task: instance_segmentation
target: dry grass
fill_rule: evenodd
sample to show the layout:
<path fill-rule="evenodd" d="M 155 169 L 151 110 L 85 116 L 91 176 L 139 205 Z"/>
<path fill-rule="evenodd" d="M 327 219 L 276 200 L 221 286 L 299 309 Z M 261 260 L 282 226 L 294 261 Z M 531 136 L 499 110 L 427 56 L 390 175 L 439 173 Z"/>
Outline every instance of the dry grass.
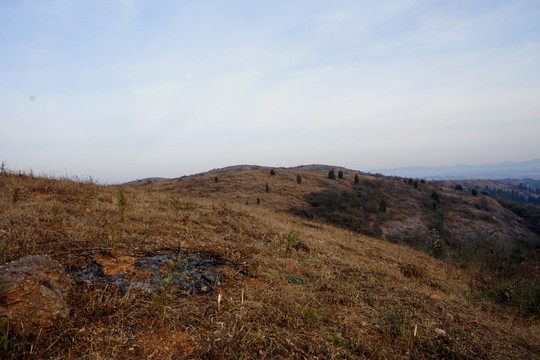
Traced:
<path fill-rule="evenodd" d="M 105 285 L 73 286 L 70 296 L 71 317 L 56 329 L 29 340 L 33 347 L 26 347 L 21 357 L 66 359 L 147 358 L 171 359 L 190 358 L 237 358 L 250 359 L 299 358 L 403 358 L 420 359 L 443 358 L 489 358 L 510 359 L 537 358 L 540 352 L 538 320 L 522 322 L 510 315 L 490 312 L 491 303 L 471 301 L 470 276 L 460 270 L 412 249 L 323 224 L 306 221 L 281 211 L 303 202 L 302 195 L 331 186 L 348 189 L 353 178 L 329 183 L 322 175 L 302 173 L 302 184 L 296 183 L 296 172 L 279 171 L 275 177 L 263 171 L 220 175 L 217 184 L 212 176 L 140 187 L 100 186 L 93 184 L 9 174 L 0 175 L 0 257 L 5 262 L 30 254 L 47 254 L 66 266 L 90 263 L 97 255 L 140 256 L 179 248 L 186 253 L 201 252 L 218 259 L 223 277 L 215 292 L 199 296 L 168 291 L 154 295 L 133 291 L 120 295 Z M 121 190 L 126 199 L 125 220 L 119 214 L 118 197 Z M 15 188 L 20 188 L 17 202 L 12 201 Z M 115 244 L 111 237 L 113 230 L 119 235 Z M 447 335 L 436 335 L 435 328 L 444 330 Z M 257 196 L 262 206 L 255 205 Z M 16 353 L 3 356 L 16 358 Z M 271 191 L 264 191 L 267 182 Z"/>

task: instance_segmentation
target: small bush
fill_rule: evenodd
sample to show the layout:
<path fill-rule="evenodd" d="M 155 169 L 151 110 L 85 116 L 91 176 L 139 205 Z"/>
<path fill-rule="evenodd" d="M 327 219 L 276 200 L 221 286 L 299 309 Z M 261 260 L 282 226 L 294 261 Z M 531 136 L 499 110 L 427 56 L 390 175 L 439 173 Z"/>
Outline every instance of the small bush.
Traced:
<path fill-rule="evenodd" d="M 338 173 L 338 177 L 339 179 L 343 179 L 343 177 L 344 175 L 342 170 L 341 169 Z"/>
<path fill-rule="evenodd" d="M 459 191 L 463 190 L 463 186 L 461 184 L 457 184 L 455 187 L 455 190 L 459 190 Z"/>
<path fill-rule="evenodd" d="M 354 184 L 358 184 L 359 182 L 359 178 L 357 174 L 355 174 L 354 180 Z"/>
<path fill-rule="evenodd" d="M 19 189 L 18 187 L 13 189 L 12 200 L 13 204 L 15 204 L 19 201 L 20 187 Z"/>
<path fill-rule="evenodd" d="M 474 187 L 471 192 L 471 193 L 473 196 L 477 196 L 478 194 L 478 192 Z"/>
<path fill-rule="evenodd" d="M 127 207 L 127 201 L 125 196 L 123 192 L 121 191 L 120 191 L 118 196 L 118 200 L 117 204 L 118 204 L 120 218 L 121 222 L 124 222 L 125 220 L 125 211 Z"/>
<path fill-rule="evenodd" d="M 300 174 L 298 174 L 296 179 L 298 184 L 301 184 L 302 180 L 302 178 Z"/>
<path fill-rule="evenodd" d="M 429 252 L 430 255 L 436 258 L 441 258 L 444 254 L 444 249 L 438 232 L 436 229 L 432 229 L 428 238 L 426 242 L 428 246 Z"/>
<path fill-rule="evenodd" d="M 268 183 L 266 183 L 265 190 L 268 194 L 269 191 L 269 187 Z"/>
<path fill-rule="evenodd" d="M 291 230 L 289 233 L 281 234 L 280 238 L 285 247 L 286 250 L 292 250 L 297 244 L 299 236 L 297 233 Z"/>
<path fill-rule="evenodd" d="M 218 183 L 219 180 L 217 176 L 216 175 L 214 179 L 215 183 Z"/>
<path fill-rule="evenodd" d="M 273 176 L 277 174 L 276 173 L 274 169 L 271 169 L 270 174 L 271 175 Z"/>

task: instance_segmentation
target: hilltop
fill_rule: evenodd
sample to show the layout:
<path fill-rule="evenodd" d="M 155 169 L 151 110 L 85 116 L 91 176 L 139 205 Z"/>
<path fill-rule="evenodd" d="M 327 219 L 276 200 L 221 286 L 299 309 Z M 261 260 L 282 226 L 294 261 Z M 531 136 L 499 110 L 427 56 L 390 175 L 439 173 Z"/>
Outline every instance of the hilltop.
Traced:
<path fill-rule="evenodd" d="M 538 358 L 540 338 L 538 316 L 537 267 L 524 257 L 521 262 L 506 262 L 502 253 L 493 252 L 481 262 L 455 263 L 446 258 L 437 259 L 420 246 L 430 239 L 431 220 L 439 221 L 441 238 L 452 235 L 474 237 L 486 230 L 487 239 L 512 252 L 517 245 L 524 252 L 531 243 L 531 233 L 522 220 L 487 197 L 476 197 L 430 183 L 409 184 L 407 179 L 375 177 L 359 173 L 358 185 L 354 183 L 354 172 L 345 173 L 344 179 L 329 180 L 324 172 L 278 169 L 260 168 L 214 173 L 135 186 L 103 186 L 90 182 L 51 179 L 7 172 L 0 174 L 0 257 L 2 264 L 28 255 L 45 254 L 60 262 L 75 278 L 69 293 L 70 317 L 51 331 L 23 339 L 2 331 L 5 358 L 103 358 L 295 358 L 508 359 Z M 170 259 L 151 277 L 160 285 L 151 292 L 124 285 L 144 281 L 140 263 L 166 256 Z M 494 263 L 533 277 L 531 281 L 499 278 Z M 76 280 L 87 269 L 101 270 L 100 277 Z M 207 272 L 201 275 L 191 267 L 209 263 Z M 386 212 L 382 212 L 381 195 L 386 201 Z M 430 195 L 437 191 L 439 203 Z M 200 276 L 208 280 L 201 287 Z"/>

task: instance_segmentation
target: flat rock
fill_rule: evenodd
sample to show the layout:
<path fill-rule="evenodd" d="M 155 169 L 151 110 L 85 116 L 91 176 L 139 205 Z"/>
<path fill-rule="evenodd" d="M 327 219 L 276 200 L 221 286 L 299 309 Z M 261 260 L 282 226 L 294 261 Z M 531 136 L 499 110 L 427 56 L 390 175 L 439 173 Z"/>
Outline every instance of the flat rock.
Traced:
<path fill-rule="evenodd" d="M 12 330 L 17 334 L 30 333 L 37 334 L 41 329 L 45 331 L 55 326 L 62 320 L 69 316 L 68 295 L 70 280 L 58 262 L 47 256 L 36 255 L 34 256 L 27 256 L 0 267 L 0 320 L 5 323 L 9 323 Z"/>

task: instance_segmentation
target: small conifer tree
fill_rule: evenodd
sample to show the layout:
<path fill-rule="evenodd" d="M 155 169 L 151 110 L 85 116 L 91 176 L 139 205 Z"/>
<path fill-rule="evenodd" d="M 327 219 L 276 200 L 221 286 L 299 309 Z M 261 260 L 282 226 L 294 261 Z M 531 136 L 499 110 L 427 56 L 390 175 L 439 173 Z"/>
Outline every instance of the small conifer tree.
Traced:
<path fill-rule="evenodd" d="M 380 200 L 379 207 L 381 211 L 381 212 L 386 213 L 387 204 L 384 198 Z"/>
<path fill-rule="evenodd" d="M 343 177 L 344 175 L 342 170 L 341 169 L 338 173 L 338 177 L 339 179 L 343 179 Z"/>
<path fill-rule="evenodd" d="M 214 178 L 215 183 L 217 183 L 219 180 L 217 176 Z"/>
<path fill-rule="evenodd" d="M 274 169 L 271 169 L 270 173 L 273 177 L 276 173 Z"/>
<path fill-rule="evenodd" d="M 331 170 L 330 170 L 328 174 L 328 178 L 334 180 L 336 179 L 335 174 L 335 170 L 333 169 Z"/>
<path fill-rule="evenodd" d="M 265 189 L 268 194 L 269 191 L 269 186 L 267 182 L 266 185 Z"/>
<path fill-rule="evenodd" d="M 471 193 L 473 196 L 477 196 L 478 194 L 478 192 L 474 187 L 471 192 Z"/>
<path fill-rule="evenodd" d="M 358 174 L 355 174 L 354 181 L 355 184 L 358 184 L 359 183 L 359 179 Z"/>
<path fill-rule="evenodd" d="M 437 192 L 433 191 L 431 195 L 431 198 L 438 204 L 440 204 L 440 198 Z"/>
<path fill-rule="evenodd" d="M 298 184 L 301 184 L 302 180 L 302 178 L 300 174 L 298 174 L 296 179 Z"/>

